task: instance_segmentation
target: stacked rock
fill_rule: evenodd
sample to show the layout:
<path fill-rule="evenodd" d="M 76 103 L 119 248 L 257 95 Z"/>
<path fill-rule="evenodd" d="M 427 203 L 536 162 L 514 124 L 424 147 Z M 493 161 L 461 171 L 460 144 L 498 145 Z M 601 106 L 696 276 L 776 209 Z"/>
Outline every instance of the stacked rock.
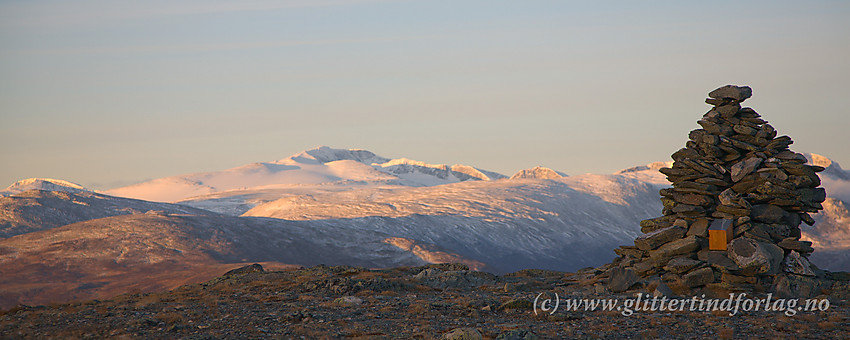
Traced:
<path fill-rule="evenodd" d="M 816 269 L 805 258 L 814 250 L 809 242 L 801 241 L 801 221 L 811 225 L 815 222 L 809 214 L 821 210 L 826 195 L 817 173 L 825 168 L 807 164 L 805 156 L 787 149 L 793 142 L 789 136 L 777 137 L 777 131 L 754 110 L 740 105 L 753 94 L 749 87 L 728 85 L 710 92 L 706 102 L 714 107 L 697 122 L 702 128 L 691 131 L 685 147 L 672 154 L 673 166 L 660 170 L 672 184 L 672 188 L 660 190 L 664 216 L 641 221 L 642 235 L 636 239 L 633 246 L 624 246 L 614 251 L 621 256 L 612 263 L 618 267 L 631 270 L 640 277 L 659 276 L 664 282 L 675 282 L 691 288 L 714 284 L 729 286 L 775 285 L 774 279 L 780 275 L 816 276 Z M 708 243 L 709 226 L 725 225 L 731 241 L 724 245 L 725 251 L 709 250 Z"/>

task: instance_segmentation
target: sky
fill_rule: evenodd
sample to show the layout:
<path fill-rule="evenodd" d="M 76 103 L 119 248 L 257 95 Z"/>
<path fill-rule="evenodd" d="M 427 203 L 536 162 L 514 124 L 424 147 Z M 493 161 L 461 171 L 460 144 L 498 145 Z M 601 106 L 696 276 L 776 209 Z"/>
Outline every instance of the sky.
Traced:
<path fill-rule="evenodd" d="M 436 164 L 466 164 L 508 175 L 540 164 L 569 174 L 604 173 L 667 159 L 687 141 L 687 134 L 710 107 L 703 102 L 708 92 L 725 84 L 750 85 L 754 96 L 746 101 L 780 132 L 794 138 L 793 151 L 818 153 L 850 166 L 850 80 L 850 1 L 586 1 L 522 0 L 440 1 L 300 0 L 278 1 L 130 1 L 116 0 L 44 1 L 0 0 L 0 188 L 30 176 L 64 179 L 95 189 L 106 189 L 172 175 L 225 169 L 254 162 L 273 161 L 320 145 L 369 150 L 387 158 L 409 158 Z"/>

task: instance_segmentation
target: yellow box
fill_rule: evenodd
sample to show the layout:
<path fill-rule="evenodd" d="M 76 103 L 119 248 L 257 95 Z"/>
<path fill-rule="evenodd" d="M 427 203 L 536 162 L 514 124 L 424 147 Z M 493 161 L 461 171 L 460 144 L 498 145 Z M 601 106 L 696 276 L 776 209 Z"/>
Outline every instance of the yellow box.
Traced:
<path fill-rule="evenodd" d="M 709 243 L 709 250 L 719 250 L 723 251 L 727 250 L 727 244 L 732 240 L 734 232 L 732 220 L 715 220 L 708 229 Z"/>

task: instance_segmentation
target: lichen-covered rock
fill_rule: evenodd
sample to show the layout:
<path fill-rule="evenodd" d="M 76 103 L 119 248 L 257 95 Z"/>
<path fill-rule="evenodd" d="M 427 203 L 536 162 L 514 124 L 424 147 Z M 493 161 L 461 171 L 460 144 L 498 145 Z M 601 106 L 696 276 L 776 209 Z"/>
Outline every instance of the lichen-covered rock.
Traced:
<path fill-rule="evenodd" d="M 541 338 L 531 331 L 526 329 L 516 329 L 514 330 L 507 330 L 499 334 L 494 340 L 537 340 Z"/>
<path fill-rule="evenodd" d="M 677 226 L 673 226 L 662 229 L 660 229 L 650 233 L 642 235 L 635 239 L 634 244 L 641 250 L 647 251 L 655 249 L 674 240 L 681 239 L 686 234 L 687 230 Z"/>
<path fill-rule="evenodd" d="M 690 225 L 686 236 L 693 236 L 706 237 L 708 228 L 710 224 L 708 219 L 704 218 L 698 219 Z"/>
<path fill-rule="evenodd" d="M 653 292 L 653 296 L 656 297 L 662 297 L 662 296 L 670 298 L 670 297 L 674 297 L 675 295 L 671 288 L 666 284 L 662 282 L 661 281 Z"/>
<path fill-rule="evenodd" d="M 806 258 L 802 256 L 796 251 L 790 251 L 783 262 L 784 264 L 784 271 L 789 273 L 806 276 L 816 276 L 815 272 L 812 270 L 810 262 Z"/>
<path fill-rule="evenodd" d="M 802 253 L 809 253 L 813 251 L 812 242 L 808 241 L 800 241 L 793 237 L 789 237 L 784 239 L 777 244 L 780 248 L 791 250 Z"/>
<path fill-rule="evenodd" d="M 775 205 L 767 204 L 762 204 L 753 206 L 752 211 L 751 218 L 754 220 L 766 223 L 781 223 L 786 213 L 783 209 Z"/>
<path fill-rule="evenodd" d="M 778 276 L 774 281 L 774 285 L 771 288 L 778 297 L 787 298 L 812 298 L 822 294 L 824 289 L 832 288 L 833 282 L 829 281 L 820 280 L 814 277 L 804 276 L 792 274 L 786 274 Z"/>
<path fill-rule="evenodd" d="M 456 328 L 442 335 L 440 339 L 445 340 L 479 340 L 483 339 L 482 334 L 477 330 L 473 328 Z"/>
<path fill-rule="evenodd" d="M 357 305 L 363 304 L 363 300 L 361 298 L 353 296 L 344 296 L 334 300 L 334 304 L 346 306 Z"/>
<path fill-rule="evenodd" d="M 710 92 L 708 96 L 714 99 L 729 99 L 737 101 L 744 101 L 752 96 L 752 90 L 750 87 L 746 86 L 724 85 L 726 86 L 721 87 Z"/>
<path fill-rule="evenodd" d="M 677 274 L 686 272 L 696 267 L 702 263 L 702 261 L 696 260 L 690 258 L 684 257 L 677 257 L 670 260 L 663 268 L 665 270 Z"/>
<path fill-rule="evenodd" d="M 733 182 L 738 182 L 745 176 L 751 173 L 762 163 L 762 159 L 757 157 L 751 157 L 735 164 L 731 168 L 731 178 Z"/>
<path fill-rule="evenodd" d="M 447 288 L 457 288 L 476 287 L 489 284 L 494 284 L 499 278 L 491 273 L 467 270 L 459 270 L 445 271 L 435 268 L 427 268 L 414 276 L 414 278 L 422 281 L 426 285 L 436 288 L 444 289 Z"/>
<path fill-rule="evenodd" d="M 734 261 L 736 265 L 740 268 L 741 272 L 749 275 L 770 274 L 778 274 L 784 255 L 782 249 L 773 244 L 756 241 L 745 237 L 741 237 L 732 240 L 727 249 L 727 256 Z"/>
<path fill-rule="evenodd" d="M 700 247 L 701 243 L 699 238 L 695 236 L 689 236 L 685 238 L 676 240 L 663 245 L 656 250 L 650 252 L 650 257 L 658 258 L 659 257 L 664 257 L 669 258 L 677 255 L 681 255 L 697 251 Z"/>
<path fill-rule="evenodd" d="M 689 287 L 696 287 L 705 285 L 714 282 L 714 271 L 708 267 L 704 267 L 691 272 L 683 276 L 684 283 Z"/>
<path fill-rule="evenodd" d="M 719 269 L 721 272 L 726 273 L 735 272 L 741 270 L 736 263 L 728 257 L 726 252 L 720 251 L 708 251 L 707 262 L 711 264 L 715 268 Z"/>
<path fill-rule="evenodd" d="M 610 291 L 617 293 L 622 292 L 627 290 L 639 280 L 638 276 L 637 276 L 633 270 L 629 269 L 621 268 L 617 267 L 612 269 L 610 273 L 610 280 L 607 286 Z"/>

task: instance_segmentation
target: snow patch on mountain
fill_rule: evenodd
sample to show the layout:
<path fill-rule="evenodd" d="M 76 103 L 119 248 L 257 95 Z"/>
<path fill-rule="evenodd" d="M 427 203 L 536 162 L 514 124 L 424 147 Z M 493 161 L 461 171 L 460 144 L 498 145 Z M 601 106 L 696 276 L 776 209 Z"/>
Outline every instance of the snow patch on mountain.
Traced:
<path fill-rule="evenodd" d="M 457 254 L 446 251 L 432 244 L 428 244 L 405 238 L 399 237 L 391 237 L 382 241 L 405 251 L 409 252 L 428 263 L 462 263 L 467 265 L 471 270 L 483 270 L 487 265 L 478 261 L 467 259 Z"/>
<path fill-rule="evenodd" d="M 288 160 L 299 160 L 303 162 L 305 160 L 313 160 L 320 163 L 325 163 L 343 160 L 351 160 L 366 164 L 383 163 L 390 161 L 389 159 L 379 156 L 369 151 L 360 149 L 334 149 L 327 146 L 321 146 L 314 149 L 304 151 L 281 161 L 285 162 Z"/>

